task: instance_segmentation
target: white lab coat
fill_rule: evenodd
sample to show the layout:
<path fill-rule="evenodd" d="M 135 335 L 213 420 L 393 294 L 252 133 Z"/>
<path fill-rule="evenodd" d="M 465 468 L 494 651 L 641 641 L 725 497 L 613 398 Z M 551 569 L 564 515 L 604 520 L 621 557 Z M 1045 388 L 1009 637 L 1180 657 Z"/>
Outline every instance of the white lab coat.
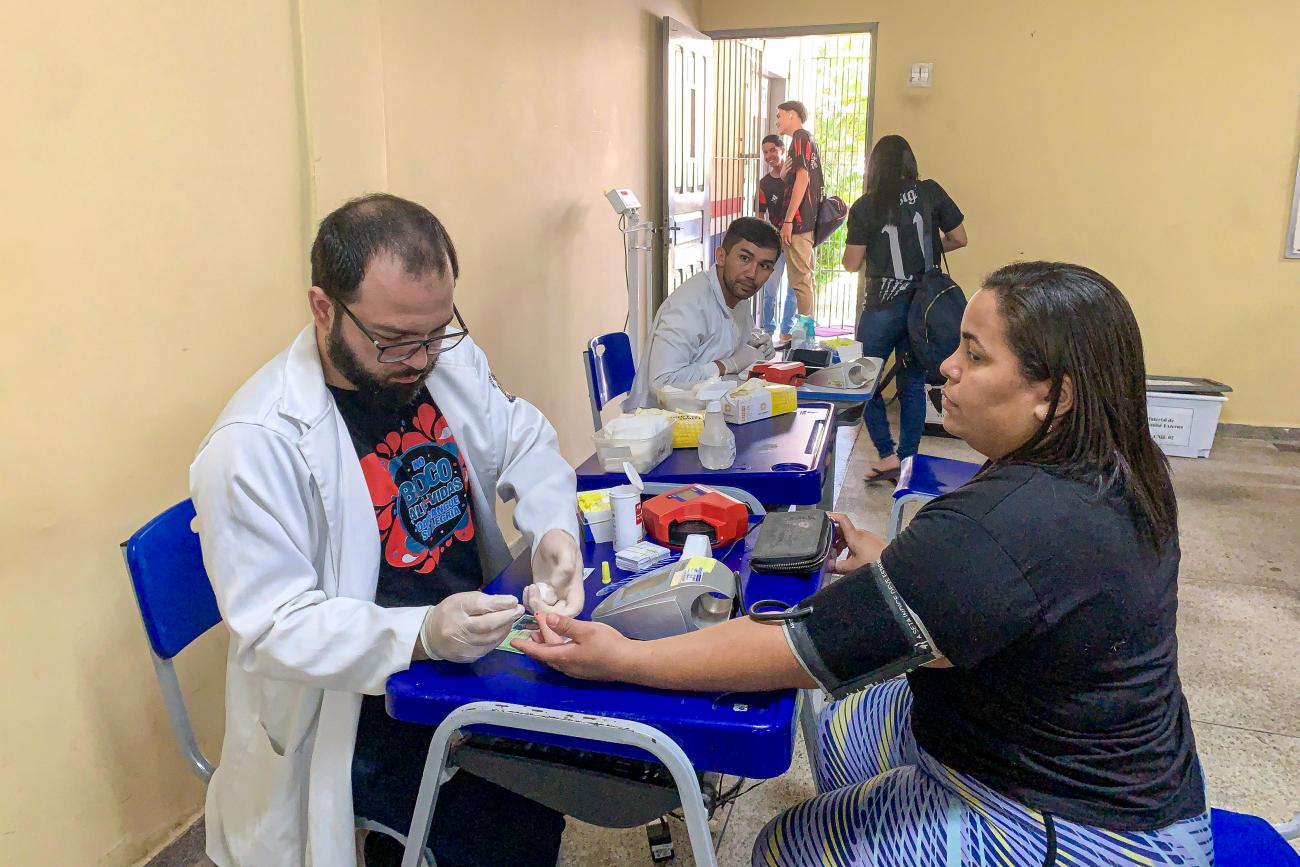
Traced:
<path fill-rule="evenodd" d="M 657 312 L 650 337 L 637 369 L 632 387 L 622 406 L 625 412 L 659 405 L 653 389 L 667 385 L 683 387 L 720 375 L 715 361 L 727 358 L 748 339 L 755 326 L 750 302 L 742 302 L 732 309 L 726 305 L 715 267 L 710 267 L 688 279 L 666 299 Z"/>
<path fill-rule="evenodd" d="M 257 372 L 232 398 L 203 442 L 191 469 L 191 492 L 198 514 L 204 561 L 231 637 L 226 676 L 226 727 L 220 763 L 209 785 L 206 808 L 207 853 L 219 867 L 355 867 L 351 763 L 362 694 L 382 695 L 387 677 L 408 667 L 426 608 L 382 608 L 374 604 L 381 551 L 371 500 L 348 430 L 326 387 L 313 326 L 307 326 L 290 347 Z M 496 575 L 512 558 L 496 520 L 495 497 L 518 500 L 513 520 L 530 546 L 555 527 L 577 536 L 574 503 L 575 473 L 559 453 L 555 430 L 536 408 L 503 392 L 492 377 L 485 356 L 469 338 L 441 358 L 427 381 L 428 390 L 449 422 L 469 471 L 478 545 L 486 576 Z"/>

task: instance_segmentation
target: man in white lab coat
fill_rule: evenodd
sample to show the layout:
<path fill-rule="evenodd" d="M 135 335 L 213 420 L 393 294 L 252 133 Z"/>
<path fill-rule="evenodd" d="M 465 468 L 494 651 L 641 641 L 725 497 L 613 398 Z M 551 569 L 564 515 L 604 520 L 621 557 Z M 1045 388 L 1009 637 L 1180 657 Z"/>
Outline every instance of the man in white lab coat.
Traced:
<path fill-rule="evenodd" d="M 574 509 L 575 474 L 560 454 L 554 429 L 536 408 L 501 389 L 452 303 L 459 267 L 454 247 L 438 219 L 418 204 L 383 194 L 351 201 L 322 220 L 312 251 L 311 325 L 237 391 L 203 442 L 191 470 L 191 491 L 198 513 L 204 560 L 229 632 L 224 749 L 207 795 L 207 854 L 222 867 L 355 867 L 354 814 L 406 832 L 431 728 L 397 723 L 383 712 L 385 679 L 424 657 L 469 663 L 495 648 L 524 609 L 514 597 L 485 595 L 479 589 L 512 559 L 494 515 L 496 499 L 515 500 L 514 522 L 532 551 L 534 583 L 524 594 L 529 607 L 578 614 L 584 602 Z M 429 842 L 441 867 L 486 863 L 554 864 L 565 819 L 557 813 L 460 771 L 443 789 Z M 374 833 L 364 846 L 368 867 L 395 862 L 396 848 Z"/>
<path fill-rule="evenodd" d="M 756 330 L 749 301 L 771 276 L 781 250 L 778 232 L 768 223 L 754 217 L 741 217 L 731 223 L 715 255 L 716 265 L 691 277 L 673 292 L 659 308 L 630 392 L 623 404 L 624 411 L 659 405 L 655 390 L 667 385 L 684 388 L 713 377 L 737 373 L 760 361 L 770 359 L 774 354 L 771 336 Z"/>

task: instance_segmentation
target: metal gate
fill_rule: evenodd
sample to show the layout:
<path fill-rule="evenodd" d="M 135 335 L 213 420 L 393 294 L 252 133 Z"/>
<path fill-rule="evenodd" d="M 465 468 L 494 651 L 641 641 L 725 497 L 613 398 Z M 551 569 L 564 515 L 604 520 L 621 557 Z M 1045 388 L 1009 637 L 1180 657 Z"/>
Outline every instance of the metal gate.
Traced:
<path fill-rule="evenodd" d="M 713 40 L 672 19 L 665 18 L 663 101 L 665 236 L 662 298 L 702 268 L 713 265 L 714 253 L 732 220 L 755 213 L 757 181 L 767 170 L 761 159 L 760 139 L 775 129 L 774 104 L 784 98 L 801 100 L 810 111 L 809 125 L 822 156 L 826 195 L 838 195 L 851 205 L 863 192 L 869 133 L 872 34 L 868 32 L 764 38 L 728 38 Z M 860 302 L 859 276 L 841 270 L 845 233 L 843 228 L 817 249 L 814 275 L 817 289 L 816 320 L 821 326 L 855 326 Z M 777 70 L 764 54 L 770 51 L 781 59 Z"/>
<path fill-rule="evenodd" d="M 766 133 L 764 110 L 763 40 L 717 40 L 714 53 L 716 89 L 712 171 L 710 235 L 706 260 L 712 265 L 714 254 L 731 222 L 739 216 L 754 216 L 758 181 L 765 168 L 761 159 L 760 141 Z"/>
<path fill-rule="evenodd" d="M 804 103 L 810 114 L 810 125 L 822 159 L 826 195 L 839 195 L 849 206 L 864 192 L 870 116 L 871 33 L 860 33 L 797 37 L 797 48 L 791 60 L 788 94 Z M 859 275 L 845 273 L 841 267 L 846 231 L 843 227 L 816 250 L 814 278 L 817 291 L 816 320 L 819 326 L 856 326 L 860 303 Z"/>

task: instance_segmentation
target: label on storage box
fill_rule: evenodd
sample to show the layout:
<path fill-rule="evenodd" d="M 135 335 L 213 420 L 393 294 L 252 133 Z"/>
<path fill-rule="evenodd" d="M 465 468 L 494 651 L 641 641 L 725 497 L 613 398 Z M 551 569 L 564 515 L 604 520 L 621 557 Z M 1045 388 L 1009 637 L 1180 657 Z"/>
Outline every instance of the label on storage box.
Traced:
<path fill-rule="evenodd" d="M 1189 447 L 1191 438 L 1194 410 L 1187 408 L 1156 406 L 1148 405 L 1148 420 L 1151 436 L 1159 444 L 1181 447 Z"/>

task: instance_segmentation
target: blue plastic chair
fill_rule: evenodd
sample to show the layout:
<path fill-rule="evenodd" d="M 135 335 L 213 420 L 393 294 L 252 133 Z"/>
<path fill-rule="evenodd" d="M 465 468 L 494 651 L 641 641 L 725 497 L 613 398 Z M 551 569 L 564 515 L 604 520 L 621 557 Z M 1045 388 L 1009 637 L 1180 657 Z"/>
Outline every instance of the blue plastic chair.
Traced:
<path fill-rule="evenodd" d="M 955 490 L 970 480 L 980 468 L 980 464 L 952 459 L 916 454 L 902 460 L 899 479 L 893 494 L 893 504 L 887 530 L 886 540 L 893 540 L 901 530 L 905 503 L 918 501 L 926 502 Z"/>
<path fill-rule="evenodd" d="M 198 535 L 191 526 L 196 514 L 191 500 L 186 500 L 159 514 L 121 545 L 149 643 L 154 667 L 174 736 L 192 771 L 207 783 L 215 769 L 198 747 L 172 661 L 174 657 L 222 619 L 203 564 Z"/>
<path fill-rule="evenodd" d="M 199 537 L 192 525 L 197 514 L 191 500 L 184 500 L 152 519 L 121 545 L 149 644 L 154 667 L 175 740 L 193 772 L 207 784 L 215 768 L 199 749 L 172 659 L 222 619 L 212 587 L 203 564 Z M 357 828 L 386 834 L 405 845 L 406 836 L 383 825 L 358 817 Z"/>
<path fill-rule="evenodd" d="M 613 332 L 591 339 L 588 349 L 583 351 L 584 367 L 587 377 L 594 429 L 598 431 L 602 429 L 601 410 L 613 400 L 629 392 L 633 384 L 635 372 L 629 336 L 623 332 Z"/>
<path fill-rule="evenodd" d="M 1286 841 L 1279 829 L 1258 817 L 1215 808 L 1211 810 L 1211 828 L 1214 839 L 1216 867 L 1300 867 L 1300 855 Z"/>

